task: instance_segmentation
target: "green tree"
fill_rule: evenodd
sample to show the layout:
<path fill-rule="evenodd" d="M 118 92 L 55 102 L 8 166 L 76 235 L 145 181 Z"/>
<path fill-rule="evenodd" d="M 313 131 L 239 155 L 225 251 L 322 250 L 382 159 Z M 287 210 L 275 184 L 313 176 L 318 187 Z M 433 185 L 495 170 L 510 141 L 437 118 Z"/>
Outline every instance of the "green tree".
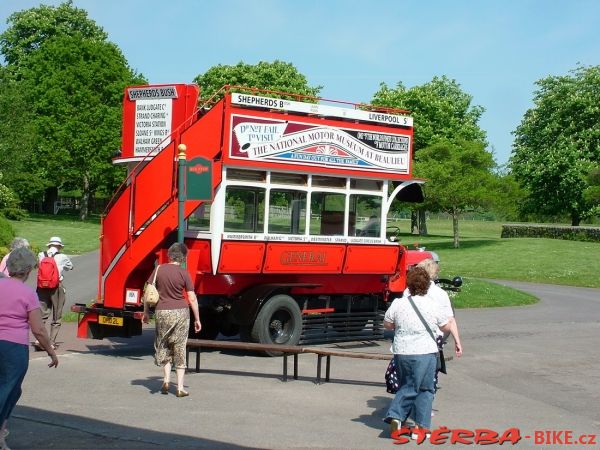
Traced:
<path fill-rule="evenodd" d="M 33 159 L 42 177 L 54 181 L 55 185 L 70 189 L 78 189 L 83 193 L 80 214 L 82 221 L 87 217 L 90 197 L 117 169 L 112 164 L 111 159 L 120 144 L 122 91 L 127 85 L 144 83 L 144 79 L 131 70 L 120 50 L 112 43 L 89 39 L 77 34 L 52 37 L 20 62 L 21 81 L 35 114 L 33 121 L 37 138 Z"/>
<path fill-rule="evenodd" d="M 516 221 L 520 219 L 520 205 L 522 205 L 526 196 L 526 192 L 521 187 L 512 174 L 494 173 L 492 176 L 492 182 L 489 189 L 494 193 L 490 200 L 490 208 L 499 219 L 512 221 Z"/>
<path fill-rule="evenodd" d="M 74 7 L 71 0 L 56 7 L 44 5 L 13 13 L 7 20 L 9 27 L 0 36 L 0 50 L 8 66 L 17 69 L 23 59 L 36 50 L 45 42 L 53 37 L 78 34 L 85 39 L 97 41 L 105 41 L 108 36 L 94 21 L 89 19 L 85 10 Z"/>
<path fill-rule="evenodd" d="M 197 76 L 194 80 L 200 87 L 201 91 L 199 103 L 203 103 L 209 99 L 225 85 L 237 86 L 290 93 L 304 96 L 317 97 L 322 87 L 320 86 L 311 87 L 305 76 L 298 71 L 293 64 L 276 60 L 272 62 L 261 61 L 255 65 L 240 62 L 235 65 L 217 65 L 212 67 L 205 73 Z M 223 95 L 218 95 L 214 100 L 220 99 Z"/>
<path fill-rule="evenodd" d="M 47 184 L 45 180 L 39 176 L 31 165 L 32 149 L 36 141 L 32 109 L 25 95 L 25 90 L 12 73 L 4 67 L 0 67 L 0 118 L 0 166 L 5 174 L 3 182 L 15 192 L 22 203 L 27 203 L 32 199 L 42 194 Z"/>
<path fill-rule="evenodd" d="M 414 120 L 414 139 L 413 148 L 417 157 L 421 149 L 446 140 L 457 140 L 476 141 L 486 144 L 486 132 L 479 127 L 478 123 L 484 111 L 484 107 L 472 104 L 472 96 L 463 91 L 459 83 L 445 76 L 439 77 L 435 76 L 430 82 L 407 89 L 400 81 L 394 89 L 389 87 L 384 83 L 380 84 L 380 88 L 374 95 L 371 102 L 374 105 L 408 110 Z"/>
<path fill-rule="evenodd" d="M 491 171 L 496 166 L 492 154 L 488 152 L 480 141 L 466 141 L 462 140 L 455 143 L 448 141 L 438 143 L 420 150 L 419 160 L 415 164 L 415 170 L 430 180 L 424 187 L 424 191 L 429 209 L 447 212 L 452 216 L 453 224 L 454 247 L 459 248 L 459 228 L 458 224 L 459 216 L 464 212 L 489 205 L 490 195 L 490 188 L 495 182 Z"/>
<path fill-rule="evenodd" d="M 414 137 L 413 148 L 415 161 L 419 161 L 421 149 L 428 147 L 440 142 L 461 140 L 479 142 L 486 146 L 486 132 L 479 127 L 478 123 L 484 111 L 483 107 L 476 105 L 472 105 L 472 96 L 463 91 L 459 83 L 445 76 L 439 77 L 435 76 L 430 82 L 407 89 L 400 81 L 394 89 L 382 83 L 379 90 L 373 96 L 371 103 L 376 106 L 390 107 L 408 110 L 414 120 Z M 414 209 L 411 230 L 418 226 L 419 234 L 426 235 L 425 210 L 427 204 L 415 208 L 419 216 L 418 225 Z M 418 170 L 415 165 L 414 175 L 421 177 L 426 176 Z"/>
<path fill-rule="evenodd" d="M 0 172 L 0 212 L 6 208 L 14 208 L 17 204 L 17 199 L 13 191 L 3 183 L 3 174 L 4 173 Z"/>
<path fill-rule="evenodd" d="M 597 166 L 588 173 L 587 177 L 587 181 L 588 187 L 584 190 L 583 195 L 585 199 L 591 206 L 589 216 L 600 216 L 600 166 Z"/>
<path fill-rule="evenodd" d="M 526 112 L 520 124 L 514 132 L 515 140 L 510 165 L 516 178 L 529 192 L 529 204 L 539 213 L 553 215 L 566 213 L 570 215 L 573 227 L 579 225 L 581 220 L 592 212 L 593 205 L 586 199 L 584 192 L 588 186 L 587 175 L 600 161 L 600 66 L 581 66 L 564 76 L 550 76 L 536 82 L 537 89 L 534 93 L 534 107 Z"/>
<path fill-rule="evenodd" d="M 111 166 L 110 160 L 119 145 L 121 98 L 124 85 L 144 82 L 143 78 L 132 71 L 118 48 L 107 41 L 107 34 L 94 21 L 89 19 L 85 10 L 74 7 L 70 0 L 56 7 L 44 5 L 14 13 L 7 20 L 9 26 L 0 36 L 0 50 L 7 64 L 0 71 L 0 111 L 8 120 L 0 126 L 0 149 L 12 166 L 6 177 L 7 182 L 23 202 L 38 197 L 42 191 L 57 193 L 57 188 L 78 189 L 83 193 L 81 216 L 86 218 L 89 197 L 96 189 L 113 190 L 111 185 L 123 176 L 123 169 Z"/>

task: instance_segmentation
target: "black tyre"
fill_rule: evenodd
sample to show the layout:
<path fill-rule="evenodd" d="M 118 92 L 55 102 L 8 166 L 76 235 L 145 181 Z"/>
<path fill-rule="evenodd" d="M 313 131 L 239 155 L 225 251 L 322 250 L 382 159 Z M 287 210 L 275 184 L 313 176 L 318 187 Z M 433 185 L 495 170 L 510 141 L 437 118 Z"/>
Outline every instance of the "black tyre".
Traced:
<path fill-rule="evenodd" d="M 287 295 L 275 295 L 266 302 L 259 312 L 252 329 L 251 336 L 253 341 L 265 344 L 296 345 L 299 342 L 302 330 L 302 315 L 299 307 L 293 298 Z M 264 352 L 270 356 L 280 356 L 282 352 Z"/>

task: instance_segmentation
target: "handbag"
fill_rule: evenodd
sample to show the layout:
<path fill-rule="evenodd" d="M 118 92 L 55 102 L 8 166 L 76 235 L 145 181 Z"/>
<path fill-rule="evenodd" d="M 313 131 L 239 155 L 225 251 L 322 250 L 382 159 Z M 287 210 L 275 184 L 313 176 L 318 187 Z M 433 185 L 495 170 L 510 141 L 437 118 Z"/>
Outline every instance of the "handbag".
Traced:
<path fill-rule="evenodd" d="M 149 306 L 154 306 L 158 303 L 159 299 L 159 295 L 158 291 L 155 286 L 158 269 L 161 266 L 157 266 L 154 275 L 152 282 L 147 284 L 144 289 L 143 298 L 143 302 Z"/>
<path fill-rule="evenodd" d="M 439 349 L 437 357 L 437 364 L 436 369 L 440 372 L 447 374 L 446 363 L 443 351 L 442 349 Z"/>
<path fill-rule="evenodd" d="M 386 391 L 392 394 L 396 394 L 400 387 L 396 364 L 394 356 L 392 358 L 385 373 Z"/>
<path fill-rule="evenodd" d="M 416 313 L 419 318 L 425 327 L 429 334 L 436 344 L 438 348 L 436 370 L 445 374 L 447 374 L 445 361 L 443 351 L 442 349 L 439 349 L 439 345 L 437 340 L 431 330 L 427 323 L 422 316 L 420 312 L 416 306 L 411 296 L 409 294 L 408 299 Z"/>

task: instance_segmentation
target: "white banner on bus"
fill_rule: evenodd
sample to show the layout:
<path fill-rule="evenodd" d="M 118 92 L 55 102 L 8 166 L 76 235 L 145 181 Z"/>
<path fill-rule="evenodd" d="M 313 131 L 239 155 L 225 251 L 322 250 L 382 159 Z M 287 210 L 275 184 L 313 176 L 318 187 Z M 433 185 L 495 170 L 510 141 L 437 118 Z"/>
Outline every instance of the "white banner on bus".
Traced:
<path fill-rule="evenodd" d="M 290 120 L 285 121 L 242 116 L 233 114 L 231 123 L 232 139 L 230 146 L 230 157 L 258 161 L 278 161 L 286 163 L 338 167 L 356 170 L 374 170 L 399 173 L 409 173 L 410 155 L 410 135 L 401 133 L 385 133 L 368 130 L 337 128 Z"/>
<path fill-rule="evenodd" d="M 258 107 L 281 110 L 298 112 L 325 116 L 329 116 L 381 123 L 391 125 L 396 125 L 408 127 L 413 127 L 413 118 L 408 116 L 361 110 L 311 103 L 293 101 L 281 99 L 235 93 L 231 96 L 233 104 Z"/>

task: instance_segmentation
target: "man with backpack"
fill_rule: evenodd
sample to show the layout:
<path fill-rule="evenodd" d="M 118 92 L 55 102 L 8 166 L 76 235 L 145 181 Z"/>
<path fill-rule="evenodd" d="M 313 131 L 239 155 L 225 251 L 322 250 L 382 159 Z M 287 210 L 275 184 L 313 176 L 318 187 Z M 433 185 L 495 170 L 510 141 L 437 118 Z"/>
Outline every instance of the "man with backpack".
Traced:
<path fill-rule="evenodd" d="M 38 267 L 37 286 L 37 292 L 40 302 L 43 322 L 45 323 L 52 313 L 52 319 L 50 329 L 50 339 L 53 349 L 57 348 L 56 340 L 61 324 L 66 291 L 63 285 L 63 271 L 73 270 L 73 265 L 70 259 L 61 252 L 64 246 L 60 237 L 55 236 L 50 238 L 47 244 L 48 249 L 38 254 L 39 263 Z M 37 342 L 33 344 L 37 349 Z"/>

